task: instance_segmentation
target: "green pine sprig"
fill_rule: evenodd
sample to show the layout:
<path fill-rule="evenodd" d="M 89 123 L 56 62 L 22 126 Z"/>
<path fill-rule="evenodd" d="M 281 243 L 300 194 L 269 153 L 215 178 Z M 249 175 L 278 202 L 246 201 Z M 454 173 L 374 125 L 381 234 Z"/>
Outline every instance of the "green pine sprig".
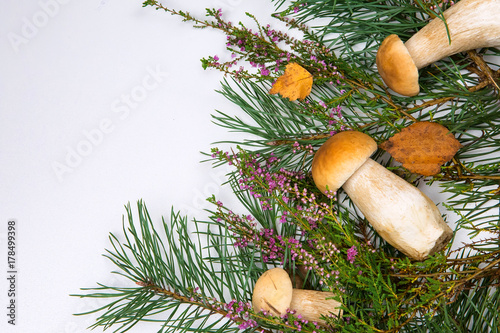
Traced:
<path fill-rule="evenodd" d="M 158 323 L 161 328 L 158 332 L 169 332 L 177 327 L 186 332 L 239 332 L 238 326 L 249 319 L 239 314 L 229 317 L 233 310 L 230 299 L 246 299 L 251 280 L 248 274 L 249 268 L 241 262 L 251 264 L 246 256 L 234 254 L 227 239 L 227 235 L 212 232 L 208 229 L 203 232 L 199 229 L 191 230 L 192 225 L 177 213 L 172 212 L 169 221 L 163 220 L 160 225 L 155 225 L 149 216 L 146 206 L 138 201 L 137 208 L 139 223 L 135 222 L 131 206 L 127 206 L 127 222 L 124 222 L 124 240 L 120 240 L 118 236 L 110 234 L 110 242 L 113 248 L 104 255 L 115 264 L 119 270 L 112 272 L 125 278 L 124 284 L 129 286 L 120 288 L 100 284 L 95 288 L 84 288 L 85 293 L 73 296 L 90 298 L 109 299 L 109 303 L 101 307 L 79 315 L 101 313 L 91 328 L 101 327 L 105 328 L 116 327 L 115 332 L 124 332 L 129 330 L 141 321 Z M 217 250 L 214 261 L 201 254 Z M 200 236 L 193 239 L 193 232 Z"/>

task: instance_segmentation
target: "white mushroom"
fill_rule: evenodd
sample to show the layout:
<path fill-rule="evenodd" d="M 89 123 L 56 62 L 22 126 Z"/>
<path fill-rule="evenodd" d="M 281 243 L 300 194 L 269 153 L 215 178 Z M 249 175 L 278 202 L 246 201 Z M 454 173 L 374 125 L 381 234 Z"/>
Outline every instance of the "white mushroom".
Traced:
<path fill-rule="evenodd" d="M 451 238 L 453 233 L 449 226 L 443 221 L 440 211 L 432 201 L 417 188 L 396 175 L 369 158 L 377 149 L 375 141 L 369 136 L 363 133 L 355 131 L 345 131 L 335 135 L 325 142 L 315 154 L 312 164 L 312 176 L 317 187 L 324 193 L 328 191 L 336 191 L 341 187 L 378 233 L 382 237 L 390 244 L 411 258 L 418 260 L 424 260 L 430 255 L 443 249 Z"/>
<path fill-rule="evenodd" d="M 341 315 L 339 307 L 340 303 L 331 298 L 336 295 L 331 292 L 318 291 L 312 290 L 294 289 L 290 278 L 288 274 L 284 269 L 278 268 L 274 268 L 267 271 L 257 280 L 252 297 L 252 303 L 255 312 L 265 311 L 275 316 L 282 316 L 286 314 L 288 309 L 293 310 L 304 319 L 310 322 L 316 322 L 321 325 L 326 325 L 326 321 L 320 318 L 322 316 L 329 316 L 331 313 L 337 316 Z"/>
<path fill-rule="evenodd" d="M 431 22 L 419 31 L 403 44 L 397 35 L 390 35 L 382 43 L 377 53 L 376 62 L 379 73 L 388 87 L 399 94 L 407 96 L 413 96 L 419 94 L 418 70 L 446 57 L 457 53 L 480 48 L 500 46 L 500 0 L 462 0 L 448 8 L 443 14 L 447 25 L 440 17 L 434 18 Z"/>

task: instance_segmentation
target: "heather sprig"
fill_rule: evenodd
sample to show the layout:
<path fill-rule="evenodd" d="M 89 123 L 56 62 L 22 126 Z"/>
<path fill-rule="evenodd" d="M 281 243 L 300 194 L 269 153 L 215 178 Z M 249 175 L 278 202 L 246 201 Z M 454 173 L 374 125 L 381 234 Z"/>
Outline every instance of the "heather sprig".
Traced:
<path fill-rule="evenodd" d="M 203 69 L 214 68 L 239 80 L 243 79 L 268 80 L 274 80 L 278 72 L 282 71 L 287 63 L 298 62 L 304 67 L 311 72 L 318 84 L 323 82 L 340 81 L 342 77 L 337 68 L 333 51 L 318 42 L 294 37 L 287 33 L 275 29 L 269 24 L 262 26 L 250 12 L 246 14 L 256 26 L 251 29 L 241 22 L 235 24 L 223 19 L 222 9 L 207 9 L 207 17 L 212 19 L 201 20 L 184 11 L 177 11 L 169 8 L 154 0 L 145 1 L 143 6 L 151 6 L 158 10 L 162 10 L 181 17 L 186 21 L 192 22 L 198 28 L 211 28 L 222 31 L 227 37 L 226 47 L 230 55 L 228 59 L 222 60 L 218 55 L 210 56 L 201 60 Z M 293 21 L 282 19 L 289 25 L 293 26 Z M 305 32 L 306 28 L 303 24 L 300 28 Z"/>
<path fill-rule="evenodd" d="M 231 75 L 238 80 L 245 79 L 272 80 L 284 69 L 285 65 L 291 62 L 297 62 L 311 72 L 317 84 L 334 81 L 340 83 L 342 77 L 334 63 L 335 59 L 333 52 L 320 44 L 306 39 L 299 39 L 281 31 L 272 28 L 270 23 L 262 27 L 253 15 L 246 13 L 255 23 L 258 28 L 254 30 L 240 22 L 236 27 L 230 22 L 225 22 L 221 17 L 221 11 L 208 11 L 216 20 L 227 36 L 226 47 L 231 56 L 229 60 L 221 62 L 218 56 L 214 56 L 202 60 L 203 68 L 214 68 Z M 237 66 L 236 70 L 230 69 Z"/>
<path fill-rule="evenodd" d="M 279 161 L 274 155 L 264 156 L 257 154 L 251 154 L 241 149 L 236 153 L 223 152 L 215 148 L 212 152 L 212 157 L 219 161 L 235 166 L 237 170 L 235 175 L 240 191 L 246 191 L 255 199 L 259 200 L 262 210 L 273 210 L 277 205 L 281 214 L 280 223 L 295 223 L 304 233 L 317 228 L 326 215 L 334 215 L 331 204 L 336 198 L 331 194 L 326 201 L 323 196 L 318 196 L 313 189 L 311 181 L 304 172 L 287 170 L 283 168 L 275 168 Z"/>

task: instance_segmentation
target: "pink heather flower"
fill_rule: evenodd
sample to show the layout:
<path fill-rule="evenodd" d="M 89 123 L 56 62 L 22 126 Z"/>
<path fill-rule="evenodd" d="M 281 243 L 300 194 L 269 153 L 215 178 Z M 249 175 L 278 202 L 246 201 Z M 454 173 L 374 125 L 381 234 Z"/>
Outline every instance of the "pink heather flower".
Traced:
<path fill-rule="evenodd" d="M 259 73 L 263 76 L 267 76 L 271 73 L 270 72 L 269 70 L 265 68 L 261 68 L 261 73 Z"/>
<path fill-rule="evenodd" d="M 216 55 L 212 58 L 216 61 L 220 60 L 218 59 L 220 58 Z"/>
<path fill-rule="evenodd" d="M 358 253 L 356 246 L 353 245 L 348 251 L 347 249 L 347 258 L 348 260 L 351 264 L 354 263 L 355 258 Z"/>

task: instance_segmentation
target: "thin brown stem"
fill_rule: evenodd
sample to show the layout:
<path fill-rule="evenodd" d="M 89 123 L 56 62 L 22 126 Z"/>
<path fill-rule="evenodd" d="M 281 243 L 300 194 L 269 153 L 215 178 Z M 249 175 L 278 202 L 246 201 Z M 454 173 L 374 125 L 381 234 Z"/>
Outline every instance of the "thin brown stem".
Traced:
<path fill-rule="evenodd" d="M 471 51 L 467 51 L 468 56 L 471 58 L 491 84 L 494 85 L 498 92 L 500 89 L 496 82 L 495 78 L 495 74 L 492 69 L 488 66 L 482 57 L 474 50 L 469 50 Z"/>
<path fill-rule="evenodd" d="M 197 297 L 190 298 L 156 285 L 150 282 L 142 282 L 141 280 L 138 284 L 153 291 L 154 293 L 174 299 L 182 303 L 186 304 L 190 304 L 204 309 L 212 313 L 216 313 L 220 315 L 224 318 L 228 318 L 229 312 L 222 309 L 225 304 L 221 302 L 208 303 L 202 301 L 203 297 L 197 293 L 196 295 Z M 236 316 L 230 316 L 231 320 L 237 324 L 240 324 L 246 321 L 244 319 Z M 260 327 L 258 332 L 272 333 L 272 331 Z M 270 319 L 257 315 L 251 315 L 254 317 L 265 320 L 269 320 Z M 289 326 L 288 326 L 288 328 L 294 328 Z"/>

